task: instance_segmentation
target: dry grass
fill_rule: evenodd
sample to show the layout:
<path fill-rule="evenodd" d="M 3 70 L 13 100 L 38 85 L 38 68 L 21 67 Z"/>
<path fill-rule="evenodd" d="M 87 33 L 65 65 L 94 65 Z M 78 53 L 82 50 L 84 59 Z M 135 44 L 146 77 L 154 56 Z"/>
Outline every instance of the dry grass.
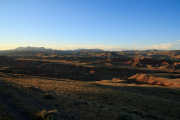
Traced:
<path fill-rule="evenodd" d="M 179 97 L 180 95 L 178 90 L 173 88 L 167 88 L 149 85 L 144 85 L 124 83 L 121 79 L 115 78 L 112 80 L 107 80 L 92 82 L 86 82 L 78 81 L 63 79 L 58 79 L 35 77 L 30 76 L 16 77 L 9 77 L 7 76 L 2 78 L 4 81 L 14 85 L 15 87 L 20 86 L 20 88 L 25 90 L 23 93 L 30 95 L 29 98 L 30 100 L 24 98 L 16 95 L 16 99 L 20 100 L 23 104 L 27 104 L 24 109 L 32 115 L 32 113 L 40 111 L 44 108 L 44 109 L 49 108 L 46 110 L 57 109 L 61 113 L 66 115 L 60 115 L 62 119 L 71 120 L 77 119 L 88 120 L 96 119 L 103 120 L 110 120 L 108 119 L 117 120 L 121 119 L 138 120 L 178 120 L 180 117 L 178 113 L 180 109 Z M 53 96 L 53 99 L 47 99 L 43 97 L 48 95 Z M 37 102 L 40 106 L 36 106 Z"/>
<path fill-rule="evenodd" d="M 135 75 L 134 75 L 128 78 L 130 80 L 135 80 L 137 82 L 149 84 L 153 85 L 168 86 L 173 87 L 180 88 L 180 79 L 176 78 L 177 79 L 170 79 L 166 78 L 156 77 L 152 75 L 144 74 L 137 74 Z"/>

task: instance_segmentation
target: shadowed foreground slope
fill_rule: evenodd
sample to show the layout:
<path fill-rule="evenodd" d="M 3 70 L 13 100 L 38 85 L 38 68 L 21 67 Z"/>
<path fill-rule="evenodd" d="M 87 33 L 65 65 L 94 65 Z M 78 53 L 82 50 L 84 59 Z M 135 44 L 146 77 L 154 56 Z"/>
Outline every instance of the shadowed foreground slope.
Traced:
<path fill-rule="evenodd" d="M 14 77 L 10 77 L 2 73 L 1 74 L 0 100 L 1 106 L 0 108 L 1 112 L 1 117 L 5 116 L 13 120 L 33 120 L 38 118 L 36 114 L 43 110 L 58 110 L 57 117 L 60 120 L 96 120 L 151 120 L 180 120 L 179 110 L 180 112 L 180 92 L 178 89 L 163 87 L 147 85 L 143 85 L 123 83 L 119 82 L 115 84 L 109 80 L 108 84 L 107 81 L 87 82 L 78 81 L 63 79 L 46 78 L 38 77 L 24 76 L 19 77 L 14 75 Z"/>

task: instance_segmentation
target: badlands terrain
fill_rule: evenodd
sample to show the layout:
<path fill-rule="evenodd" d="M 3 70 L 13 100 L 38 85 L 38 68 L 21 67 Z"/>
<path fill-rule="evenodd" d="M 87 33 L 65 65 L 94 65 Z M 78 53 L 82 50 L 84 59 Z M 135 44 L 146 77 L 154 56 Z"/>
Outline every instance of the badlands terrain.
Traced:
<path fill-rule="evenodd" d="M 136 51 L 115 51 L 113 52 L 96 49 L 82 49 L 70 51 L 61 51 L 42 48 L 18 48 L 14 50 L 2 51 L 0 53 L 0 120 L 180 120 L 180 51 L 160 51 L 156 50 Z"/>

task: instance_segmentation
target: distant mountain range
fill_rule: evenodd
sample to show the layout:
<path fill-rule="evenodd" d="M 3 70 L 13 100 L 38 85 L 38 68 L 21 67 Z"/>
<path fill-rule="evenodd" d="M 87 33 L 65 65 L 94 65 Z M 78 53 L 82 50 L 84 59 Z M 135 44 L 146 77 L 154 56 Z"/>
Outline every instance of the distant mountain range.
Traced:
<path fill-rule="evenodd" d="M 66 50 L 59 50 L 51 49 L 43 47 L 33 47 L 29 46 L 27 47 L 19 47 L 15 49 L 9 50 L 2 50 L 0 51 L 0 55 L 7 55 L 20 56 L 18 55 L 23 56 L 32 56 L 38 53 L 53 54 L 78 54 L 92 52 L 90 53 L 105 52 L 109 52 L 101 49 L 82 49 Z M 159 52 L 163 50 L 158 50 L 152 49 L 150 50 L 122 50 L 122 51 L 127 53 L 129 54 L 133 54 L 137 52 L 140 52 L 145 54 L 149 52 Z M 118 51 L 108 51 L 111 52 L 120 52 Z M 177 52 L 179 53 L 180 51 L 178 50 L 173 52 Z"/>
<path fill-rule="evenodd" d="M 44 47 L 19 47 L 13 50 L 18 51 L 69 51 L 82 52 L 101 52 L 105 50 L 99 49 L 82 49 L 68 50 L 59 50 L 49 49 L 48 47 L 48 49 Z"/>
<path fill-rule="evenodd" d="M 2 50 L 0 51 L 0 55 L 22 55 L 26 56 L 33 55 L 37 53 L 55 53 L 60 54 L 75 53 L 80 53 L 95 52 L 102 52 L 105 50 L 99 49 L 83 49 L 67 50 L 59 50 L 51 49 L 43 47 L 18 47 L 18 48 L 10 50 Z"/>
<path fill-rule="evenodd" d="M 16 51 L 50 51 L 54 49 L 49 49 L 42 47 L 19 47 L 13 50 Z"/>
<path fill-rule="evenodd" d="M 81 52 L 103 52 L 105 50 L 99 49 L 76 49 L 72 51 Z"/>

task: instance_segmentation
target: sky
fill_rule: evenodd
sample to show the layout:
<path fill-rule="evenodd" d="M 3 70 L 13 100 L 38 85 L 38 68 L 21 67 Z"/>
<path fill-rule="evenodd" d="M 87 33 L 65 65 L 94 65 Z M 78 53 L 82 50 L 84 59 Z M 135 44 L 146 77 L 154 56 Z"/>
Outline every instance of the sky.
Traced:
<path fill-rule="evenodd" d="M 24 46 L 44 47 L 58 49 L 66 49 L 89 48 L 97 48 L 109 50 L 136 49 L 180 49 L 180 0 L 0 0 L 0 49 L 11 49 Z"/>

